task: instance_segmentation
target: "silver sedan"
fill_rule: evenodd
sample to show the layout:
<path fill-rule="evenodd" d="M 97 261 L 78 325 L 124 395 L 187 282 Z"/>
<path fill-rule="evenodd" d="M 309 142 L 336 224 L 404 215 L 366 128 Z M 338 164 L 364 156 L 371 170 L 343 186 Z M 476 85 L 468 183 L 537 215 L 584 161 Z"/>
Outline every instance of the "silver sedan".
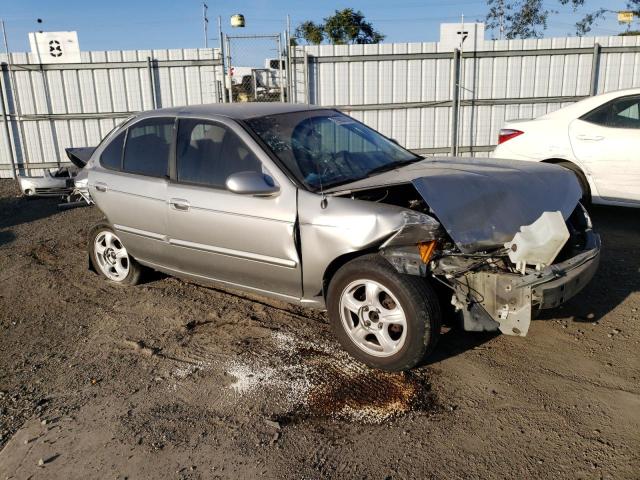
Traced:
<path fill-rule="evenodd" d="M 111 132 L 93 152 L 84 170 L 90 194 L 107 219 L 92 229 L 88 246 L 92 267 L 108 280 L 125 286 L 138 283 L 148 268 L 198 281 L 223 285 L 319 309 L 326 309 L 337 339 L 352 356 L 373 367 L 393 371 L 413 368 L 435 347 L 442 321 L 459 321 L 467 331 L 499 331 L 511 335 L 526 335 L 532 315 L 540 309 L 555 307 L 579 291 L 592 276 L 598 264 L 600 243 L 580 202 L 581 188 L 571 173 L 553 165 L 465 159 L 424 159 L 352 118 L 332 109 L 276 103 L 196 106 L 156 110 L 136 115 Z"/>

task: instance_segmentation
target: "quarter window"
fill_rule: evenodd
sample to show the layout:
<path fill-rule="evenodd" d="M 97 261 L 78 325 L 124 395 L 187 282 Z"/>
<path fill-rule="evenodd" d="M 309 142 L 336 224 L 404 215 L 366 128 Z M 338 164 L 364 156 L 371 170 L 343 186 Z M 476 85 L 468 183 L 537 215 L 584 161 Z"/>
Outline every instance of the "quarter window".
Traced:
<path fill-rule="evenodd" d="M 169 153 L 172 139 L 174 120 L 170 118 L 152 118 L 137 123 L 128 129 L 123 164 L 123 168 L 126 172 L 158 177 L 168 176 Z"/>
<path fill-rule="evenodd" d="M 184 119 L 179 122 L 176 157 L 177 161 L 177 177 L 178 181 L 220 188 L 225 188 L 226 179 L 233 173 L 248 171 L 262 172 L 261 164 L 251 150 L 240 138 L 237 134 L 225 126 L 220 124 L 198 120 Z"/>
<path fill-rule="evenodd" d="M 583 120 L 607 127 L 634 129 L 640 129 L 640 97 L 624 97 L 611 102 L 591 112 L 582 118 Z"/>
<path fill-rule="evenodd" d="M 122 153 L 125 135 L 126 132 L 122 132 L 109 143 L 103 151 L 100 157 L 100 163 L 104 168 L 119 170 L 121 169 Z"/>

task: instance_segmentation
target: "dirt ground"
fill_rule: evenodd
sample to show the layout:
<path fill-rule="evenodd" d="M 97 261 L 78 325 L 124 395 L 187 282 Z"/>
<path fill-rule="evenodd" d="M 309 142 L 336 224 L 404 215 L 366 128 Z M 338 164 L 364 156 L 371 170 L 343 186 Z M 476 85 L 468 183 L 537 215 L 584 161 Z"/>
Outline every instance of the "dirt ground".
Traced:
<path fill-rule="evenodd" d="M 640 478 L 640 210 L 594 207 L 592 216 L 605 244 L 599 272 L 590 285 L 568 304 L 534 321 L 527 338 L 444 331 L 437 350 L 426 366 L 406 374 L 382 374 L 357 364 L 339 350 L 322 313 L 155 275 L 141 286 L 127 289 L 112 285 L 88 271 L 85 245 L 88 228 L 102 216 L 95 207 L 58 212 L 55 200 L 18 198 L 12 182 L 0 181 L 0 479 L 174 478 L 178 479 L 249 478 L 358 478 L 381 479 L 438 478 Z"/>

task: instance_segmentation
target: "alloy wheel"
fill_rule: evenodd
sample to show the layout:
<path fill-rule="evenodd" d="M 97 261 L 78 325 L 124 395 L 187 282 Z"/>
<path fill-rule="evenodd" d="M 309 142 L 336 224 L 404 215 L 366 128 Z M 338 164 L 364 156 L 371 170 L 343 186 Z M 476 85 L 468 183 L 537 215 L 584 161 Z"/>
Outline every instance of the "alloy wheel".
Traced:
<path fill-rule="evenodd" d="M 340 305 L 340 312 L 342 324 L 350 339 L 361 349 L 371 356 L 386 357 L 393 355 L 399 351 L 405 343 L 407 332 L 407 322 L 405 313 L 397 299 L 389 289 L 377 281 L 366 279 L 359 279 L 348 284 L 341 294 Z"/>

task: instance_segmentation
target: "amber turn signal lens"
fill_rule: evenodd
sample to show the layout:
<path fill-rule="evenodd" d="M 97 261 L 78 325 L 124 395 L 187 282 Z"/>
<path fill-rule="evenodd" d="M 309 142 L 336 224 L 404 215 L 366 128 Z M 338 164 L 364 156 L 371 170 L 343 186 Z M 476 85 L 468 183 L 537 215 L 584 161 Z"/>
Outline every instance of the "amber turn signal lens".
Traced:
<path fill-rule="evenodd" d="M 418 243 L 418 247 L 421 259 L 425 264 L 429 262 L 434 253 L 437 242 L 435 240 L 430 242 L 422 243 Z"/>

